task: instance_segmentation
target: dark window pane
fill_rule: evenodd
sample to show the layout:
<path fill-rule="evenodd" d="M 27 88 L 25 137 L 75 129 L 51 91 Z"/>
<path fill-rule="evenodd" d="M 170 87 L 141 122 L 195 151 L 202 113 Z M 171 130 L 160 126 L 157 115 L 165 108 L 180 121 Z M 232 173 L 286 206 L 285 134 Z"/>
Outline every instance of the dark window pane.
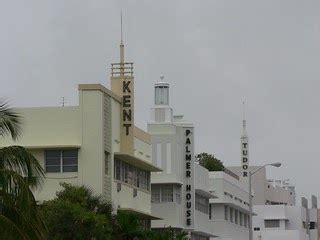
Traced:
<path fill-rule="evenodd" d="M 65 158 L 63 159 L 63 163 L 64 167 L 66 165 L 77 165 L 77 158 Z"/>
<path fill-rule="evenodd" d="M 46 172 L 60 172 L 60 166 L 46 166 Z"/>
<path fill-rule="evenodd" d="M 59 158 L 60 160 L 60 151 L 58 150 L 47 150 L 46 149 L 45 154 L 46 159 L 51 158 Z"/>
<path fill-rule="evenodd" d="M 56 158 L 58 159 L 46 159 L 46 164 L 47 166 L 52 165 L 60 165 L 60 158 Z"/>
<path fill-rule="evenodd" d="M 60 172 L 60 151 L 58 150 L 46 150 L 45 152 L 45 156 L 46 172 Z"/>
<path fill-rule="evenodd" d="M 64 150 L 63 153 L 63 158 L 77 158 L 78 156 L 78 150 Z"/>
<path fill-rule="evenodd" d="M 63 150 L 62 154 L 63 158 L 62 160 L 63 168 L 63 172 L 77 172 L 78 167 L 78 150 Z"/>
<path fill-rule="evenodd" d="M 76 165 L 72 166 L 63 166 L 63 172 L 77 172 L 78 170 L 78 166 Z"/>

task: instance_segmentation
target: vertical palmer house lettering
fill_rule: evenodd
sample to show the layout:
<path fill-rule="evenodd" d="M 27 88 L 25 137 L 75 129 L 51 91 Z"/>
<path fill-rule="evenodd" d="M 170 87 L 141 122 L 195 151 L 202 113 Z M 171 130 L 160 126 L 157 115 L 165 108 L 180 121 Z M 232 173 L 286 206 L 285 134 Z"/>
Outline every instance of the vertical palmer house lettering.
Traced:
<path fill-rule="evenodd" d="M 193 172 L 194 165 L 193 158 L 194 160 L 193 151 L 193 133 L 191 128 L 186 128 L 184 132 L 185 132 L 185 180 L 186 178 L 185 185 L 185 195 L 186 211 L 185 209 L 186 224 L 189 228 L 193 226 L 194 199 L 194 195 Z"/>
<path fill-rule="evenodd" d="M 130 130 L 132 126 L 132 107 L 131 88 L 131 81 L 127 79 L 126 78 L 123 82 L 123 89 L 122 87 L 123 93 L 123 104 L 122 102 L 123 111 L 122 115 L 123 121 L 123 126 L 125 129 L 125 134 L 127 137 L 130 133 Z"/>

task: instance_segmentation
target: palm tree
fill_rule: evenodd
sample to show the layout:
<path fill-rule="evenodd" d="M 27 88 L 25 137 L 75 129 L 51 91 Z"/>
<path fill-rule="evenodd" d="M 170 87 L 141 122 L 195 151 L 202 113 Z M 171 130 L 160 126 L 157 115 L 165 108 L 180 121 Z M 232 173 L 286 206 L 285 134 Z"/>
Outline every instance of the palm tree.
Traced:
<path fill-rule="evenodd" d="M 151 237 L 152 233 L 148 230 L 145 229 L 142 225 L 140 220 L 136 214 L 131 213 L 124 211 L 118 211 L 117 215 L 115 217 L 115 226 L 113 226 L 114 234 L 114 239 L 117 240 L 134 240 L 138 239 L 140 240 L 151 239 Z"/>
<path fill-rule="evenodd" d="M 41 185 L 41 181 L 44 176 L 44 171 L 36 159 L 24 148 L 20 146 L 8 146 L 0 149 L 0 239 L 34 240 L 41 239 L 45 239 L 45 227 L 39 213 L 35 199 L 31 190 Z M 15 142 L 21 134 L 21 125 L 22 117 L 16 113 L 5 103 L 0 103 L 0 136 L 4 137 L 9 135 Z"/>

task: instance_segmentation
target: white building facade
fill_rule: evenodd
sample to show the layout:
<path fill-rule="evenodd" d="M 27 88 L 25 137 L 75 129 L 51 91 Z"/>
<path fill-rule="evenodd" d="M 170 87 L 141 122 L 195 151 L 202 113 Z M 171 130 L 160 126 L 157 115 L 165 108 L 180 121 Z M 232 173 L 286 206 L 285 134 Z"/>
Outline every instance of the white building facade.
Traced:
<path fill-rule="evenodd" d="M 252 178 L 253 205 L 283 205 L 294 206 L 296 201 L 295 190 L 294 186 L 290 184 L 288 180 L 285 180 L 286 184 L 277 184 L 284 181 L 276 181 L 267 179 L 267 175 L 266 168 L 264 167 L 253 175 Z M 237 166 L 229 166 L 228 169 L 240 176 L 242 172 L 242 168 Z M 261 166 L 250 166 L 248 171 L 254 171 Z M 247 179 L 239 178 L 243 183 L 247 184 Z"/>
<path fill-rule="evenodd" d="M 302 202 L 301 206 L 272 205 L 258 205 L 254 206 L 254 211 L 258 214 L 253 218 L 254 238 L 256 240 L 265 240 L 269 239 L 286 240 L 319 240 L 318 230 L 318 217 L 317 200 L 315 196 L 312 196 L 312 205 L 309 209 L 307 199 L 302 198 Z"/>
<path fill-rule="evenodd" d="M 209 172 L 209 179 L 210 191 L 214 193 L 218 198 L 210 199 L 210 208 L 209 217 L 211 225 L 214 229 L 214 233 L 217 237 L 211 238 L 215 240 L 248 240 L 249 234 L 249 205 L 248 200 L 249 196 L 246 185 L 239 181 L 239 176 L 229 171 L 223 172 Z"/>
<path fill-rule="evenodd" d="M 173 116 L 173 112 L 169 105 L 169 84 L 162 82 L 155 84 L 155 106 L 151 111 L 151 121 L 148 125 L 148 132 L 151 137 L 153 166 L 154 164 L 164 172 L 152 174 L 151 182 L 152 196 L 152 214 L 160 217 L 164 220 L 152 221 L 152 228 L 160 230 L 169 226 L 178 232 L 181 231 L 188 232 L 193 240 L 206 240 L 214 236 L 212 227 L 209 221 L 209 198 L 214 197 L 209 191 L 209 173 L 207 170 L 195 163 L 194 148 L 194 127 L 192 123 L 185 122 L 182 116 Z"/>

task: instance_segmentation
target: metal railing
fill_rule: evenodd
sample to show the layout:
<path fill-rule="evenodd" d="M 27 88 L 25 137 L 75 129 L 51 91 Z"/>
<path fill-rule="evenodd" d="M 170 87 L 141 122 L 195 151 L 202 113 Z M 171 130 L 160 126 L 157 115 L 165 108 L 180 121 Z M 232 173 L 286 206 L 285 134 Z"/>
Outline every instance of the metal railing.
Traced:
<path fill-rule="evenodd" d="M 133 76 L 133 62 L 125 62 L 123 63 L 112 63 L 111 66 L 111 76 L 116 76 L 114 77 L 121 76 Z"/>

